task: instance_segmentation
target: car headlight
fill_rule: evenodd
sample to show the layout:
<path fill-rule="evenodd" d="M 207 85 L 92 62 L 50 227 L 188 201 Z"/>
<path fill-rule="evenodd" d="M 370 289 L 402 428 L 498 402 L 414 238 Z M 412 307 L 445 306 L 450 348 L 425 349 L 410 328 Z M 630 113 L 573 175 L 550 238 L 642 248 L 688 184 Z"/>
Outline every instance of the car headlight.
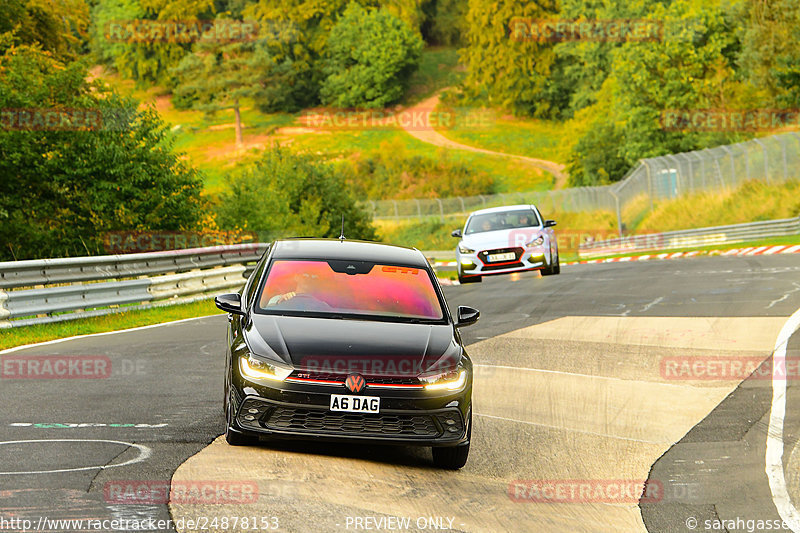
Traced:
<path fill-rule="evenodd" d="M 245 377 L 256 382 L 265 380 L 272 381 L 282 381 L 292 373 L 293 369 L 284 367 L 249 356 L 247 357 L 240 357 L 239 360 L 241 374 Z"/>
<path fill-rule="evenodd" d="M 544 238 L 543 236 L 539 236 L 539 237 L 528 243 L 527 242 L 527 246 L 531 247 L 532 246 L 539 246 L 543 244 L 544 242 Z"/>
<path fill-rule="evenodd" d="M 463 387 L 466 382 L 467 376 L 467 370 L 460 366 L 456 369 L 448 372 L 430 376 L 421 376 L 419 379 L 425 384 L 424 387 L 427 390 L 458 390 Z"/>
<path fill-rule="evenodd" d="M 460 253 L 465 254 L 471 254 L 475 252 L 476 251 L 472 249 L 463 245 L 464 244 L 459 244 L 458 249 Z"/>

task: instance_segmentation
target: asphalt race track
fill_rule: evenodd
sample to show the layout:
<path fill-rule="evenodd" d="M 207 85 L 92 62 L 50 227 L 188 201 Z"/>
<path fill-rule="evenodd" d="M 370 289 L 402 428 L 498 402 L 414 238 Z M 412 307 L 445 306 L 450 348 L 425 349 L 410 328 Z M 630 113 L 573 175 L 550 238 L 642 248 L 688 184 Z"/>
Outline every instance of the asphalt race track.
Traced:
<path fill-rule="evenodd" d="M 2 521 L 30 519 L 29 530 L 74 532 L 96 520 L 178 520 L 178 527 L 147 528 L 142 531 L 308 531 L 759 531 L 798 517 L 792 504 L 800 504 L 800 390 L 797 386 L 800 334 L 789 331 L 783 349 L 788 376 L 774 378 L 776 343 L 790 316 L 800 308 L 800 259 L 796 256 L 751 256 L 566 266 L 559 277 L 501 276 L 473 285 L 445 287 L 451 306 L 470 305 L 482 310 L 480 322 L 462 331 L 476 366 L 473 444 L 468 465 L 457 473 L 434 469 L 427 449 L 288 442 L 233 449 L 221 441 L 225 316 L 218 316 L 117 333 L 67 340 L 4 353 L 0 389 L 0 531 L 23 531 L 19 524 Z M 77 379 L 15 379 L 15 368 L 33 357 L 59 355 L 96 361 L 97 376 Z M 173 499 L 170 505 L 156 489 L 171 482 L 173 487 L 225 487 L 233 498 Z M 753 376 L 727 371 L 743 361 L 759 368 Z M 129 486 L 152 488 L 146 495 L 118 491 Z M 81 526 L 52 523 L 58 519 L 80 519 Z"/>

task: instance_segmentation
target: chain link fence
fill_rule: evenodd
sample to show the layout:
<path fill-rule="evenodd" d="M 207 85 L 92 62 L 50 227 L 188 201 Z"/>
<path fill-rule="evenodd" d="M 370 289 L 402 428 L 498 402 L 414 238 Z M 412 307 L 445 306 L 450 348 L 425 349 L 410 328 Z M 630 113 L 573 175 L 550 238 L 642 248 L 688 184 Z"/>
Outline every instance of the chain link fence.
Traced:
<path fill-rule="evenodd" d="M 525 192 L 463 197 L 369 201 L 364 203 L 376 219 L 403 219 L 464 216 L 477 209 L 506 205 L 531 203 L 537 205 L 543 213 L 574 212 L 604 210 L 616 212 L 620 234 L 624 227 L 625 208 L 635 200 L 652 207 L 654 201 L 671 199 L 688 194 L 706 191 L 718 191 L 735 188 L 746 181 L 757 180 L 772 184 L 800 177 L 796 171 L 800 163 L 800 134 L 792 132 L 719 147 L 640 160 L 621 181 L 609 186 L 584 187 L 538 192 Z"/>

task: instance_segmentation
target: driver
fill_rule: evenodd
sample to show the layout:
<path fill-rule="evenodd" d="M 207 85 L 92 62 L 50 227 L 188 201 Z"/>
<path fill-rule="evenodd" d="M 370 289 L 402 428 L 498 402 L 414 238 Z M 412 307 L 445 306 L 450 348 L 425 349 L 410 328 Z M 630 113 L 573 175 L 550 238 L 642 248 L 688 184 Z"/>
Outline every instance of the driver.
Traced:
<path fill-rule="evenodd" d="M 270 307 L 293 299 L 299 296 L 307 296 L 314 297 L 316 285 L 316 281 L 319 277 L 315 274 L 303 273 L 296 273 L 294 277 L 295 290 L 285 293 L 276 295 L 269 299 L 266 307 Z"/>
<path fill-rule="evenodd" d="M 526 214 L 521 214 L 518 219 L 519 227 L 528 227 L 532 225 L 530 221 L 530 217 Z"/>

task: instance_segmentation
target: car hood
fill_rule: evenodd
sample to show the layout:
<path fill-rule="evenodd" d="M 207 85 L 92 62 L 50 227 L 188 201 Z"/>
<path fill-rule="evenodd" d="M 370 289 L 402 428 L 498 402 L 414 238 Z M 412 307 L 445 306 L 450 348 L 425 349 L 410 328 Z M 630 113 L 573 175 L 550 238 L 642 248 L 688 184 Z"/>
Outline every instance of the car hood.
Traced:
<path fill-rule="evenodd" d="M 250 349 L 255 355 L 280 360 L 299 370 L 331 372 L 356 372 L 371 375 L 416 375 L 420 373 L 453 368 L 458 362 L 462 353 L 451 325 L 414 324 L 253 314 L 243 334 Z"/>
<path fill-rule="evenodd" d="M 526 243 L 545 233 L 541 227 L 532 227 L 530 228 L 523 228 L 502 230 L 478 233 L 466 235 L 462 238 L 462 244 L 477 251 L 491 249 L 514 247 L 519 246 L 524 247 Z"/>

